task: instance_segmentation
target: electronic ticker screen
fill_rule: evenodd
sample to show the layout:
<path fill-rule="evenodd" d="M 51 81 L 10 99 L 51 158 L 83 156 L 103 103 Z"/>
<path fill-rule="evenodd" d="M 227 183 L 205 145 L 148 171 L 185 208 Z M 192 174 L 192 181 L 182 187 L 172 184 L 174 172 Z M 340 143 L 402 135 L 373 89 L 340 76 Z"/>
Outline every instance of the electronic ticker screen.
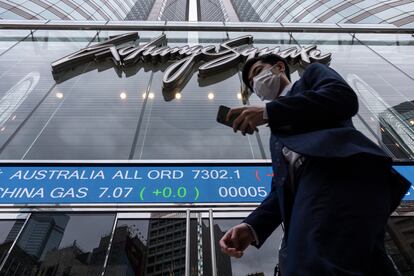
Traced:
<path fill-rule="evenodd" d="M 70 164 L 45 165 L 39 164 L 32 165 L 18 164 L 0 166 L 0 204 L 20 204 L 24 205 L 41 204 L 98 204 L 105 203 L 109 204 L 128 203 L 134 204 L 145 203 L 260 203 L 269 194 L 273 172 L 270 163 L 264 164 L 184 164 L 171 165 L 167 164 L 129 165 L 108 164 L 100 165 Z M 414 165 L 398 164 L 393 166 L 395 170 L 406 178 L 414 184 Z M 414 185 L 412 185 L 403 200 L 414 200 Z"/>
<path fill-rule="evenodd" d="M 6 166 L 0 167 L 0 204 L 60 204 L 95 203 L 208 203 L 261 202 L 268 194 L 271 186 L 272 168 L 269 164 L 262 165 L 229 165 L 163 166 L 154 165 L 142 166 L 121 166 L 117 165 L 95 166 L 68 166 L 64 165 L 50 166 Z"/>

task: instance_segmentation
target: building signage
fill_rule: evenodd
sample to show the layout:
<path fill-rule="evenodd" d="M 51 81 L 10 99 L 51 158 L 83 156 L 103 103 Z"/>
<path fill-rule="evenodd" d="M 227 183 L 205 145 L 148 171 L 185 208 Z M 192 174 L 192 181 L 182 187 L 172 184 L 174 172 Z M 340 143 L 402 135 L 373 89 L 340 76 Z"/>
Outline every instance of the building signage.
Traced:
<path fill-rule="evenodd" d="M 145 166 L 117 166 L 113 165 L 95 166 L 67 166 L 63 165 L 55 166 L 44 166 L 40 165 L 32 166 L 6 166 L 0 167 L 0 204 L 70 204 L 131 203 L 135 204 L 146 203 L 214 203 L 261 202 L 269 193 L 272 174 L 272 169 L 270 165 L 236 165 L 232 164 L 223 166 L 216 165 L 174 166 L 153 165 Z"/>
<path fill-rule="evenodd" d="M 163 87 L 167 89 L 181 87 L 198 66 L 199 77 L 205 77 L 220 73 L 227 70 L 237 68 L 238 64 L 244 62 L 248 59 L 253 57 L 271 53 L 277 54 L 285 58 L 293 66 L 298 64 L 303 67 L 313 62 L 329 63 L 331 59 L 331 54 L 321 54 L 316 45 L 304 47 L 292 47 L 282 50 L 280 47 L 259 49 L 252 46 L 253 38 L 251 35 L 247 35 L 228 40 L 222 43 L 217 46 L 213 45 L 204 46 L 200 45 L 173 47 L 167 46 L 167 38 L 165 34 L 159 36 L 146 43 L 136 46 L 132 43 L 140 38 L 137 32 L 132 32 L 115 36 L 104 42 L 99 43 L 76 52 L 69 55 L 52 63 L 52 70 L 56 80 L 59 80 L 59 73 L 66 71 L 82 64 L 108 58 L 112 59 L 116 67 L 122 70 L 139 62 L 148 62 L 153 63 L 175 61 L 166 69 L 163 80 Z"/>
<path fill-rule="evenodd" d="M 414 166 L 411 164 L 406 164 L 408 165 L 401 164 L 403 165 L 395 165 L 393 166 L 395 170 L 408 180 L 410 181 L 411 185 L 407 193 L 403 199 L 404 200 L 410 200 L 410 201 L 414 200 Z"/>

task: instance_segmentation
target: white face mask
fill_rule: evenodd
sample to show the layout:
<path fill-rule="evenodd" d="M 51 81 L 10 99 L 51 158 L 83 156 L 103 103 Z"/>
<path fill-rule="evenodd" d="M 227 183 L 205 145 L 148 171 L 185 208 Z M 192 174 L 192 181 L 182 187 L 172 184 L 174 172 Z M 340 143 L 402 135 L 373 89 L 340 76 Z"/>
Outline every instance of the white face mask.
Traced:
<path fill-rule="evenodd" d="M 279 95 L 280 85 L 280 79 L 281 73 L 275 74 L 271 71 L 274 66 L 264 70 L 259 74 L 253 78 L 253 90 L 256 94 L 262 101 L 267 100 L 271 101 L 275 99 Z"/>

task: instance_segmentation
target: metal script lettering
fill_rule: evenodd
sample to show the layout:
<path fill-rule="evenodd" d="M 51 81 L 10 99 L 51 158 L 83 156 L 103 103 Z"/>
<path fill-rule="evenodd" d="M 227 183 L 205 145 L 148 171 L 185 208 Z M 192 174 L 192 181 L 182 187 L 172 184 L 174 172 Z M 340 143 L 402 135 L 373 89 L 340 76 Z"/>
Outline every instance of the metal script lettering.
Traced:
<path fill-rule="evenodd" d="M 259 49 L 252 46 L 253 40 L 253 36 L 249 35 L 238 37 L 224 42 L 216 46 L 212 45 L 204 46 L 200 45 L 190 46 L 186 45 L 179 47 L 168 47 L 166 35 L 164 34 L 157 37 L 148 42 L 138 46 L 131 45 L 131 43 L 139 39 L 138 32 L 133 32 L 115 36 L 104 42 L 99 43 L 76 52 L 52 63 L 52 70 L 55 75 L 77 66 L 91 62 L 109 58 L 113 60 L 114 64 L 121 69 L 135 64 L 139 62 L 162 63 L 172 60 L 178 60 L 166 69 L 163 80 L 163 84 L 164 88 L 173 89 L 182 85 L 199 63 L 204 62 L 198 69 L 200 77 L 205 77 L 220 73 L 228 69 L 237 68 L 238 64 L 245 62 L 248 59 L 270 53 L 276 54 L 286 59 L 291 66 L 298 65 L 305 67 L 313 62 L 329 63 L 331 59 L 331 53 L 322 55 L 315 45 L 304 47 L 293 47 L 281 50 L 279 46 L 271 49 L 267 48 Z"/>

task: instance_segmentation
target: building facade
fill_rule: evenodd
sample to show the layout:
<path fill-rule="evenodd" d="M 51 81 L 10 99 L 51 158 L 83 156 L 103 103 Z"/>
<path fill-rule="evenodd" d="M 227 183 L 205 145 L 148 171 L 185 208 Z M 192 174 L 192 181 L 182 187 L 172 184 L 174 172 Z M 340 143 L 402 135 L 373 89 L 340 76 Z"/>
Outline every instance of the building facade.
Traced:
<path fill-rule="evenodd" d="M 261 249 L 249 248 L 241 259 L 231 259 L 220 251 L 218 241 L 227 230 L 248 215 L 266 195 L 270 185 L 269 130 L 263 125 L 255 135 L 243 136 L 216 122 L 218 106 L 264 105 L 255 95 L 249 95 L 242 83 L 240 69 L 247 58 L 271 52 L 284 56 L 289 62 L 293 81 L 299 79 L 306 66 L 313 62 L 322 62 L 337 70 L 358 94 L 360 108 L 353 120 L 355 127 L 384 149 L 398 164 L 409 168 L 414 155 L 414 62 L 414 5 L 408 1 L 335 1 L 177 0 L 80 1 L 76 0 L 0 0 L 0 194 L 0 275 L 273 275 L 283 230 L 278 228 Z M 410 192 L 388 225 L 386 241 L 387 252 L 403 276 L 414 272 L 411 244 L 411 216 L 413 212 Z"/>

